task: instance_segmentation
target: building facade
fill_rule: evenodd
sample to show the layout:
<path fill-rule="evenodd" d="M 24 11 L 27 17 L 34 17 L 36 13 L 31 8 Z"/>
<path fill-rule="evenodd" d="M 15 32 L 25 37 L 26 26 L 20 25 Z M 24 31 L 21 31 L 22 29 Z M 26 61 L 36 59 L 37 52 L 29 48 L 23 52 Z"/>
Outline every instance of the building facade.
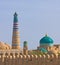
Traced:
<path fill-rule="evenodd" d="M 59 45 L 55 45 L 53 39 L 47 35 L 46 35 L 41 39 L 40 39 L 39 43 L 39 47 L 36 48 L 38 49 L 32 50 L 28 50 L 28 45 L 27 41 L 24 41 L 23 45 L 23 49 L 21 49 L 20 44 L 20 38 L 18 26 L 18 17 L 16 16 L 18 16 L 16 12 L 15 12 L 14 16 L 13 27 L 12 42 L 12 46 L 8 45 L 7 43 L 1 42 L 0 43 L 0 65 L 60 65 L 60 45 L 58 44 Z"/>

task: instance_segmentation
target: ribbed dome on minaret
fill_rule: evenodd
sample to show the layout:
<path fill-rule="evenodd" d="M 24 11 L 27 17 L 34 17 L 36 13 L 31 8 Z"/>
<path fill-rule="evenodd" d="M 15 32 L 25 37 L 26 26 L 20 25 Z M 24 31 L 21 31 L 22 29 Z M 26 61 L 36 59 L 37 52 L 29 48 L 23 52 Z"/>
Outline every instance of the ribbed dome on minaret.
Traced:
<path fill-rule="evenodd" d="M 14 18 L 13 25 L 13 29 L 12 42 L 12 49 L 20 49 L 20 39 L 18 27 L 18 20 L 17 13 L 15 11 Z"/>

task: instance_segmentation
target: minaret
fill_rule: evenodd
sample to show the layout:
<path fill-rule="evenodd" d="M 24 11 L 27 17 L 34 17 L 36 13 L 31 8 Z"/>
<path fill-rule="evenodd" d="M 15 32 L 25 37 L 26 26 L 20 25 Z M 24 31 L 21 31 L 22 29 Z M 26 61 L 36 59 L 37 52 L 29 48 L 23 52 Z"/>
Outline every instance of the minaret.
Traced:
<path fill-rule="evenodd" d="M 17 13 L 15 11 L 14 18 L 13 25 L 13 29 L 12 42 L 12 49 L 19 49 L 20 51 L 20 40 L 18 27 L 18 20 Z"/>
<path fill-rule="evenodd" d="M 28 46 L 27 41 L 24 41 L 23 46 L 23 53 L 24 55 L 28 55 Z"/>

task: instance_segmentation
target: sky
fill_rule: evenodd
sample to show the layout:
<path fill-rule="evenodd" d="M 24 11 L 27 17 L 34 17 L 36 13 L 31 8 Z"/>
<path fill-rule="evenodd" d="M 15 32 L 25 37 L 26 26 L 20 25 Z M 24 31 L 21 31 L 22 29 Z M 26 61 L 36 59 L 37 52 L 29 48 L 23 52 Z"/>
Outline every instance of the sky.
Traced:
<path fill-rule="evenodd" d="M 21 44 L 20 42 L 21 47 L 23 47 L 23 43 L 25 40 L 29 43 L 28 44 L 29 49 L 36 49 L 39 44 L 40 39 L 46 35 L 44 34 L 48 34 L 48 36 L 49 36 L 53 39 L 55 44 L 56 44 L 60 43 L 60 0 L 0 0 L 0 41 L 7 43 L 11 45 L 12 43 L 12 35 L 13 21 L 13 16 L 16 11 L 18 15 L 19 26 L 20 38 Z"/>

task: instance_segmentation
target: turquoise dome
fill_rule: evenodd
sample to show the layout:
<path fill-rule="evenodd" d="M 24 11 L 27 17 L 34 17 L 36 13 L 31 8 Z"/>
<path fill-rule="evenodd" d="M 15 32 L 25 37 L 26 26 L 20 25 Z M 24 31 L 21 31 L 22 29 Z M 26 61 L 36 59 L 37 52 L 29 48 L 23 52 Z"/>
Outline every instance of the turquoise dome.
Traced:
<path fill-rule="evenodd" d="M 28 45 L 26 40 L 25 42 L 24 40 L 24 47 Z"/>
<path fill-rule="evenodd" d="M 40 40 L 39 44 L 40 43 L 41 45 L 45 44 L 44 45 L 48 44 L 46 45 L 53 45 L 53 39 L 46 35 Z"/>
<path fill-rule="evenodd" d="M 45 53 L 49 52 L 44 48 L 40 48 L 39 50 L 44 53 Z"/>

